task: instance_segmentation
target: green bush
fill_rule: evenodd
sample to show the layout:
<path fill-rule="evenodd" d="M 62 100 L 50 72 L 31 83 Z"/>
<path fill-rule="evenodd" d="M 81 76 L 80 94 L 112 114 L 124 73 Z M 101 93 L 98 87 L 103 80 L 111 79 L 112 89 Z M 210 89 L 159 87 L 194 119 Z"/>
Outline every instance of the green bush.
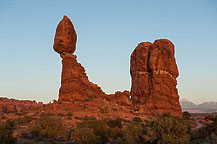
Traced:
<path fill-rule="evenodd" d="M 66 129 L 62 122 L 60 118 L 56 116 L 48 115 L 44 114 L 46 115 L 42 115 L 34 124 L 30 129 L 30 133 L 34 133 L 36 137 L 41 137 L 57 139 L 66 139 L 66 135 L 67 135 Z"/>
<path fill-rule="evenodd" d="M 116 127 L 112 128 L 110 128 L 109 131 L 109 135 L 108 135 L 112 142 L 113 141 L 119 139 L 117 138 L 122 138 L 123 136 L 123 132 L 122 128 Z"/>
<path fill-rule="evenodd" d="M 5 123 L 0 124 L 0 143 L 3 144 L 15 144 L 16 142 L 16 138 L 13 138 L 12 133 L 13 135 L 14 122 L 12 121 L 8 121 L 10 120 L 6 121 Z"/>
<path fill-rule="evenodd" d="M 62 113 L 58 113 L 58 116 L 62 117 L 66 116 Z"/>
<path fill-rule="evenodd" d="M 19 124 L 25 124 L 29 123 L 33 120 L 32 116 L 24 116 L 24 117 L 16 119 L 16 123 Z"/>
<path fill-rule="evenodd" d="M 179 118 L 171 116 L 170 114 L 165 114 L 161 116 L 158 119 L 153 121 L 149 123 L 145 126 L 145 134 L 143 137 L 145 141 L 145 142 L 154 144 L 157 143 L 161 144 L 162 143 L 178 143 L 182 144 L 188 143 L 189 139 L 188 128 L 187 126 L 183 124 L 183 122 Z"/>
<path fill-rule="evenodd" d="M 117 118 L 114 120 L 109 120 L 107 121 L 107 125 L 111 128 L 116 128 L 114 127 L 122 128 L 122 119 L 121 118 Z"/>
<path fill-rule="evenodd" d="M 83 135 L 81 131 L 84 131 L 84 129 L 88 129 L 88 133 L 89 135 L 93 135 L 95 136 L 94 139 L 96 139 L 97 143 L 101 144 L 109 142 L 108 141 L 108 129 L 106 125 L 103 121 L 97 120 L 88 120 L 78 123 L 76 128 L 74 132 L 73 134 L 72 132 L 72 139 L 73 139 L 78 143 L 83 142 L 78 139 L 83 139 L 85 137 L 86 140 L 86 137 L 84 132 Z M 89 141 L 88 139 L 87 141 Z M 91 139 L 90 141 L 92 141 Z"/>
<path fill-rule="evenodd" d="M 139 117 L 134 117 L 133 120 L 133 122 L 137 123 L 141 123 L 142 121 L 143 120 Z"/>
<path fill-rule="evenodd" d="M 81 128 L 76 128 L 74 132 L 72 134 L 73 140 L 75 140 L 77 144 L 96 144 L 100 138 L 100 137 L 95 134 L 93 129 L 85 127 Z"/>
<path fill-rule="evenodd" d="M 6 116 L 2 115 L 1 118 L 2 119 L 6 119 Z"/>
<path fill-rule="evenodd" d="M 73 115 L 70 111 L 69 113 L 68 111 L 67 116 L 72 116 Z"/>
<path fill-rule="evenodd" d="M 104 109 L 100 108 L 99 107 L 100 113 L 105 114 L 103 113 L 107 113 L 106 112 Z"/>
<path fill-rule="evenodd" d="M 190 114 L 190 113 L 186 111 L 182 113 L 183 119 L 188 120 L 189 120 L 191 115 Z"/>
<path fill-rule="evenodd" d="M 128 144 L 136 144 L 144 142 L 142 140 L 143 129 L 141 125 L 130 123 L 132 124 L 128 125 L 128 127 L 123 131 L 124 135 L 123 142 L 121 143 Z"/>

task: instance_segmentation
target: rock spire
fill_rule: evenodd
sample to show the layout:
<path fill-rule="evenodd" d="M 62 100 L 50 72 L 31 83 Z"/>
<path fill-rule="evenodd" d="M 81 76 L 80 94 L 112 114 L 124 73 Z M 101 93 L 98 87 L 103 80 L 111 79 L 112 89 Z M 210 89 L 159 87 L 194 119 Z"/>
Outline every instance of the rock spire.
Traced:
<path fill-rule="evenodd" d="M 181 109 L 179 101 L 178 91 L 176 87 L 177 83 L 176 79 L 179 74 L 174 55 L 174 47 L 173 43 L 166 39 L 158 39 L 153 44 L 149 42 L 143 42 L 138 45 L 131 55 L 130 66 L 130 71 L 132 79 L 131 94 L 132 99 L 134 104 L 142 104 L 142 105 L 147 113 L 160 114 L 164 113 L 169 112 L 174 115 L 181 116 Z"/>
<path fill-rule="evenodd" d="M 77 38 L 76 33 L 74 27 L 72 23 L 67 16 L 64 16 L 60 23 L 58 24 L 54 41 L 54 45 L 53 47 L 56 52 L 59 53 L 62 59 L 62 69 L 61 82 L 61 86 L 59 92 L 59 100 L 62 101 L 82 100 L 86 100 L 91 98 L 105 95 L 105 94 L 101 89 L 101 88 L 89 81 L 84 68 L 81 64 L 77 62 L 77 56 L 72 53 L 75 51 L 76 46 L 76 42 Z"/>

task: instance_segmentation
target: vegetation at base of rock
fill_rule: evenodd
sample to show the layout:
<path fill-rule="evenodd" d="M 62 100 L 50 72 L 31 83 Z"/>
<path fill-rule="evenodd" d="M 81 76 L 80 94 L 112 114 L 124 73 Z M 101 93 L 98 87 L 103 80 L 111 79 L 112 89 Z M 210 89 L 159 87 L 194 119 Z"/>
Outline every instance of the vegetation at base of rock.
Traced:
<path fill-rule="evenodd" d="M 73 139 L 78 143 L 94 143 L 99 144 L 106 143 L 108 140 L 108 128 L 104 122 L 99 120 L 88 120 L 86 121 L 85 121 L 78 123 L 76 128 L 72 134 L 72 139 Z M 87 138 L 91 137 L 90 138 L 90 139 Z M 85 131 L 87 132 L 84 132 Z M 83 132 L 85 133 L 82 133 Z"/>
<path fill-rule="evenodd" d="M 116 128 L 114 127 L 122 128 L 122 119 L 121 118 L 117 118 L 114 120 L 111 119 L 107 121 L 107 125 L 111 128 Z"/>
<path fill-rule="evenodd" d="M 68 111 L 67 116 L 72 116 L 73 115 L 70 111 L 69 113 Z"/>
<path fill-rule="evenodd" d="M 145 132 L 144 136 L 145 142 L 151 143 L 155 144 L 153 143 L 188 143 L 190 137 L 188 133 L 188 126 L 184 125 L 180 118 L 171 116 L 172 115 L 166 114 L 161 115 L 163 116 L 158 116 L 160 117 L 156 120 L 152 121 L 145 126 Z"/>
<path fill-rule="evenodd" d="M 66 116 L 62 113 L 58 113 L 58 116 L 62 117 Z"/>
<path fill-rule="evenodd" d="M 66 139 L 67 131 L 61 120 L 58 116 L 48 115 L 50 114 L 44 114 L 36 121 L 30 129 L 30 134 L 32 137 L 33 139 L 34 137 L 47 138 L 60 139 L 64 140 Z"/>
<path fill-rule="evenodd" d="M 15 120 L 16 124 L 21 124 L 22 125 L 23 124 L 27 124 L 31 122 L 33 120 L 32 116 L 25 116 L 21 118 L 18 118 Z"/>
<path fill-rule="evenodd" d="M 1 123 L 0 126 L 0 143 L 3 144 L 15 144 L 17 140 L 15 139 L 17 138 L 13 138 L 12 133 L 13 135 L 14 123 L 14 122 L 9 120 L 4 123 Z"/>
<path fill-rule="evenodd" d="M 192 144 L 203 143 L 210 143 L 208 142 L 217 143 L 217 116 L 207 116 L 206 120 L 211 122 L 205 124 L 205 126 L 196 130 L 191 130 L 189 126 L 184 124 L 189 121 L 188 120 L 166 114 L 160 116 L 156 119 L 151 121 L 146 120 L 142 121 L 139 117 L 135 117 L 130 120 L 128 118 L 127 120 L 120 118 L 112 119 L 106 118 L 98 121 L 95 117 L 82 117 L 76 125 L 68 125 L 66 128 L 61 117 L 56 114 L 48 113 L 44 113 L 37 119 L 33 116 L 22 116 L 22 117 L 13 119 L 13 121 L 8 121 L 0 124 L 0 143 L 15 143 L 16 139 L 12 137 L 13 131 L 22 130 L 23 135 L 18 135 L 19 139 L 22 139 L 27 141 L 31 139 L 31 141 L 36 142 L 48 142 L 67 141 L 74 142 L 77 144 L 81 144 L 85 143 L 92 144 L 104 144 L 108 143 L 117 144 L 134 144 L 145 143 L 149 144 L 162 143 L 188 143 Z M 65 115 L 68 116 L 67 112 Z M 190 122 L 192 119 L 190 117 Z"/>
<path fill-rule="evenodd" d="M 184 125 L 180 118 L 175 117 L 167 114 L 161 116 L 156 120 L 149 122 L 145 125 L 141 123 L 141 122 L 138 118 L 134 118 L 132 122 L 125 127 L 122 126 L 122 119 L 118 118 L 114 120 L 89 120 L 78 123 L 76 129 L 72 133 L 71 139 L 75 140 L 77 144 L 84 143 L 109 143 L 107 142 L 114 143 L 130 144 L 145 143 L 153 144 L 156 143 L 188 143 L 190 137 L 188 133 L 188 126 Z"/>
<path fill-rule="evenodd" d="M 134 117 L 133 120 L 133 122 L 137 123 L 141 123 L 142 121 L 143 120 L 139 117 Z"/>

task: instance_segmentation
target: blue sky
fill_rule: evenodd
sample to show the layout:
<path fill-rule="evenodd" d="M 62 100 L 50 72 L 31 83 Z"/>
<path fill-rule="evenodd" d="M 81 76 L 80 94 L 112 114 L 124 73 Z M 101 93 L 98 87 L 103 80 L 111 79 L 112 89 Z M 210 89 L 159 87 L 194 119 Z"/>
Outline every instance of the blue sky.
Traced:
<path fill-rule="evenodd" d="M 0 96 L 6 96 L 10 98 L 23 99 L 28 99 L 47 102 L 58 98 L 58 90 L 60 86 L 61 66 L 61 59 L 58 54 L 53 51 L 53 41 L 56 27 L 63 15 L 67 15 L 73 23 L 78 34 L 77 48 L 75 53 L 78 57 L 78 61 L 85 67 L 89 80 L 101 86 L 104 91 L 108 93 L 113 93 L 118 90 L 130 90 L 131 81 L 129 69 L 130 69 L 130 55 L 138 43 L 145 41 L 154 42 L 155 39 L 169 39 L 175 44 L 175 55 L 180 74 L 178 81 L 179 97 L 188 99 L 196 103 L 200 103 L 204 101 L 217 101 L 217 43 L 217 1 L 213 0 L 166 0 L 162 1 L 158 0 L 153 1 L 139 0 L 81 0 L 77 1 L 73 0 L 39 0 L 35 1 L 25 0 L 0 0 L 0 72 Z"/>

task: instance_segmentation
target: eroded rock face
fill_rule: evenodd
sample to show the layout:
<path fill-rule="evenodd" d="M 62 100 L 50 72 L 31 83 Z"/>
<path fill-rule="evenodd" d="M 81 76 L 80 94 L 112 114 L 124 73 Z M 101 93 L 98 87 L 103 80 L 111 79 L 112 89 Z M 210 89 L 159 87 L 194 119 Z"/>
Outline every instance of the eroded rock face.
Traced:
<path fill-rule="evenodd" d="M 69 18 L 66 16 L 64 16 L 60 23 L 59 23 L 57 27 L 55 36 L 54 43 L 53 47 L 56 52 L 60 54 L 64 52 L 69 53 L 74 53 L 76 46 L 77 36 L 73 25 Z"/>
<path fill-rule="evenodd" d="M 72 23 L 68 18 L 68 17 L 64 16 L 64 17 L 60 23 L 58 24 L 54 41 L 54 50 L 58 53 L 59 53 L 62 59 L 62 68 L 61 83 L 61 87 L 59 91 L 59 100 L 62 101 L 83 100 L 87 100 L 87 99 L 105 95 L 105 93 L 101 90 L 102 89 L 95 84 L 94 84 L 89 81 L 84 68 L 81 64 L 77 62 L 77 58 L 76 56 L 72 54 L 75 50 L 77 36 Z"/>
<path fill-rule="evenodd" d="M 117 103 L 123 106 L 132 106 L 132 100 L 130 98 L 130 92 L 126 90 L 122 92 L 120 91 L 115 92 L 115 94 L 111 94 L 106 96 L 112 100 L 112 101 Z"/>
<path fill-rule="evenodd" d="M 174 115 L 181 116 L 181 109 L 179 101 L 178 91 L 176 87 L 177 83 L 176 79 L 178 76 L 178 70 L 175 59 L 174 54 L 174 45 L 169 40 L 163 39 L 159 39 L 161 40 L 156 40 L 153 44 L 149 42 L 144 42 L 139 44 L 133 52 L 131 56 L 131 62 L 130 71 L 132 79 L 131 94 L 132 99 L 135 104 L 142 104 L 142 108 L 147 110 L 144 112 L 151 114 L 161 114 L 167 112 L 169 112 Z"/>
<path fill-rule="evenodd" d="M 0 113 L 12 113 L 19 112 L 23 111 L 30 110 L 42 107 L 43 105 L 43 103 L 37 103 L 36 101 L 24 100 L 19 100 L 4 98 L 0 98 Z"/>
<path fill-rule="evenodd" d="M 59 91 L 59 100 L 63 101 L 82 100 L 87 100 L 93 98 L 99 97 L 100 96 L 104 96 L 105 94 L 101 89 L 101 88 L 89 81 L 84 68 L 81 64 L 77 62 L 77 58 L 75 55 L 68 53 L 63 53 L 61 54 L 62 62 L 62 70 L 61 83 L 61 87 Z"/>

